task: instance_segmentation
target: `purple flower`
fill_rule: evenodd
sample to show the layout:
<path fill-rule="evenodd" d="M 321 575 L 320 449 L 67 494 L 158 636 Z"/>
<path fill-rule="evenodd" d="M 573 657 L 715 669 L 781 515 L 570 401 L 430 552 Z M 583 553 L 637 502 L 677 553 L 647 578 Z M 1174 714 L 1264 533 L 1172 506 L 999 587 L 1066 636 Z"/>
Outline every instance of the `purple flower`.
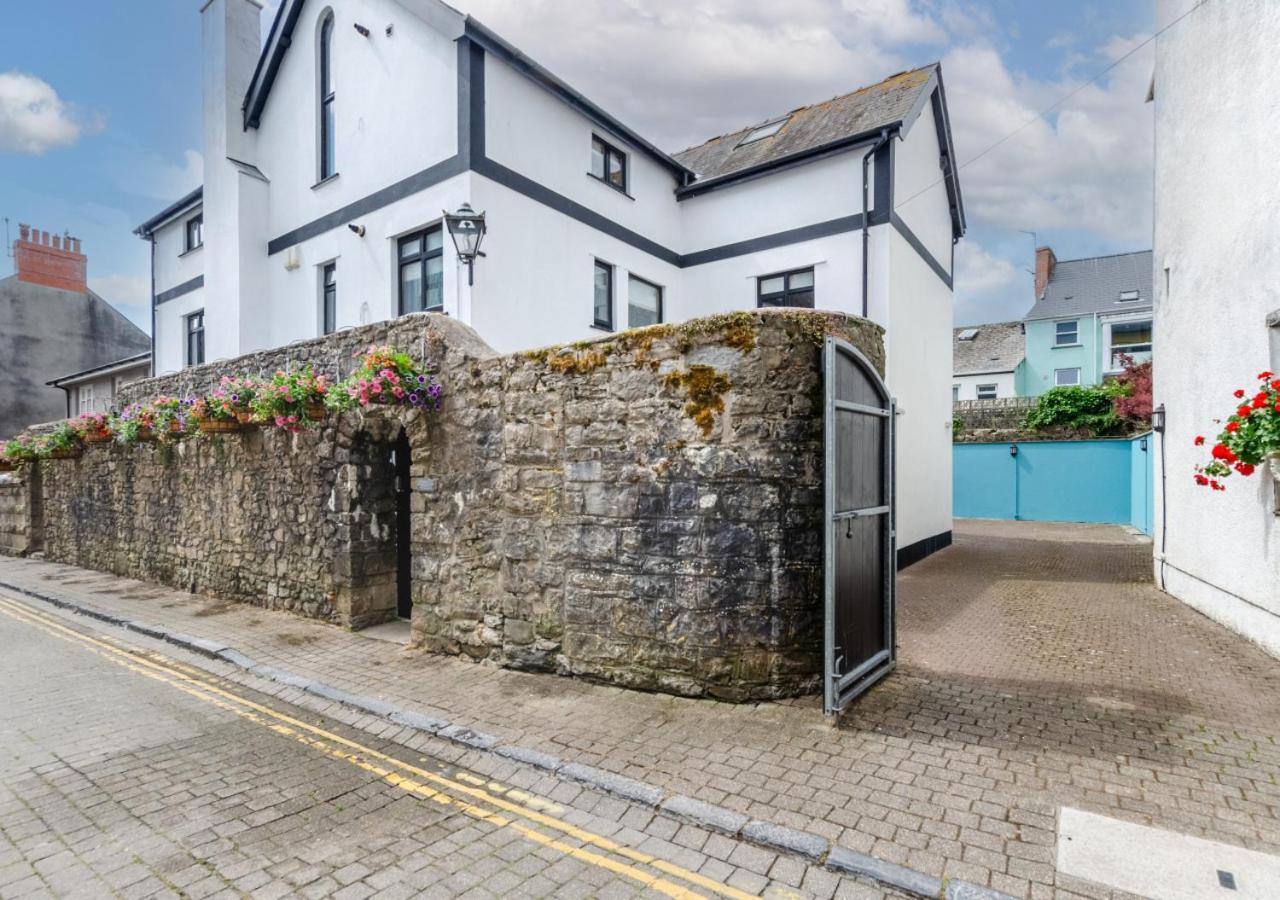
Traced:
<path fill-rule="evenodd" d="M 419 404 L 420 400 L 419 395 L 415 392 L 411 392 L 408 396 L 409 404 L 415 405 Z"/>
<path fill-rule="evenodd" d="M 230 400 L 234 403 L 239 402 L 239 395 L 234 393 L 230 395 Z"/>
<path fill-rule="evenodd" d="M 427 376 L 424 374 L 419 374 L 416 379 L 418 384 L 426 384 L 427 380 Z"/>
<path fill-rule="evenodd" d="M 442 386 L 438 384 L 433 384 L 427 389 L 428 396 L 434 399 L 438 399 L 442 392 Z"/>

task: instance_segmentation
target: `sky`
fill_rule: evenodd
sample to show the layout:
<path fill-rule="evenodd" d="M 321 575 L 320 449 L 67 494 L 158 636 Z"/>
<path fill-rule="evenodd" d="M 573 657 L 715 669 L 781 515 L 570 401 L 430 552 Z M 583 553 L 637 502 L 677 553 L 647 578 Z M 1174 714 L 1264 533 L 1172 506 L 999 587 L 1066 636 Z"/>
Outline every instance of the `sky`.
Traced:
<path fill-rule="evenodd" d="M 1019 319 L 1031 305 L 1033 252 L 1037 243 L 1052 246 L 1059 260 L 1151 248 L 1152 109 L 1144 100 L 1154 61 L 1150 44 L 1086 86 L 1155 30 L 1153 0 L 1045 3 L 1033 0 L 454 0 L 453 5 L 475 16 L 659 146 L 672 152 L 927 63 L 941 60 L 969 228 L 956 250 L 955 325 Z M 89 260 L 90 286 L 147 329 L 149 282 L 148 248 L 132 228 L 201 182 L 199 0 L 60 0 L 57 4 L 7 2 L 0 38 L 0 219 L 8 218 L 10 242 L 20 222 L 81 238 Z M 263 23 L 264 37 L 279 0 L 268 0 Z M 7 251 L 0 278 L 13 270 Z"/>

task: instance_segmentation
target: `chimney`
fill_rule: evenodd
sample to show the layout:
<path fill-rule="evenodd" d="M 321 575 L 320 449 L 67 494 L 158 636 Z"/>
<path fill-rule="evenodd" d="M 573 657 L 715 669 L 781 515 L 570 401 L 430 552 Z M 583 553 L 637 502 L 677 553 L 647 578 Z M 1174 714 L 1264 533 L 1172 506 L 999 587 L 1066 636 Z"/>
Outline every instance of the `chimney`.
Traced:
<path fill-rule="evenodd" d="M 87 259 L 80 251 L 80 241 L 69 236 L 65 238 L 32 228 L 27 224 L 19 224 L 19 236 L 13 247 L 16 272 L 19 281 L 80 293 L 87 293 Z"/>
<path fill-rule="evenodd" d="M 1037 302 L 1042 297 L 1056 265 L 1056 256 L 1050 247 L 1044 246 L 1036 248 L 1034 283 L 1035 298 Z"/>

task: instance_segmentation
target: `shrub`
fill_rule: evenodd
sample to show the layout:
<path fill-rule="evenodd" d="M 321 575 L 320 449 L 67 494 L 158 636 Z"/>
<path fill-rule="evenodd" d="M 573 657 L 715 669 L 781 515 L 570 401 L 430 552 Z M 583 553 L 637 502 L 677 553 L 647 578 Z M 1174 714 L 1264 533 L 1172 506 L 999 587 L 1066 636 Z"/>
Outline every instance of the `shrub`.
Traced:
<path fill-rule="evenodd" d="M 1124 420 L 1116 413 L 1113 401 L 1121 389 L 1111 384 L 1090 387 L 1074 386 L 1054 387 L 1039 397 L 1036 405 L 1025 415 L 1024 426 L 1038 430 L 1056 428 L 1084 430 L 1098 436 L 1116 433 L 1124 427 Z"/>
<path fill-rule="evenodd" d="M 3 447 L 4 457 L 9 463 L 18 463 L 27 462 L 38 458 L 41 454 L 35 438 L 28 434 L 22 434 L 6 442 Z"/>
<path fill-rule="evenodd" d="M 1120 418 L 1128 420 L 1149 421 L 1153 411 L 1152 388 L 1152 362 L 1148 360 L 1136 365 L 1132 357 L 1122 354 L 1120 358 L 1122 365 L 1122 371 L 1113 381 L 1120 389 L 1113 399 L 1113 405 L 1116 413 Z"/>

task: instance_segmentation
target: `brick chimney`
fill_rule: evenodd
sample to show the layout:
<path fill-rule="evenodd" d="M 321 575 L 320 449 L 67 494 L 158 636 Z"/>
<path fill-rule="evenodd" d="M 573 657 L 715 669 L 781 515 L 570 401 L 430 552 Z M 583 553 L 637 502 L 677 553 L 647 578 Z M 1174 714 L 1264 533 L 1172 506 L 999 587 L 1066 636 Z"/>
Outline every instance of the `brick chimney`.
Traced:
<path fill-rule="evenodd" d="M 1042 297 L 1056 265 L 1056 256 L 1050 247 L 1045 246 L 1036 248 L 1034 283 L 1035 298 L 1036 302 Z"/>
<path fill-rule="evenodd" d="M 17 276 L 20 281 L 81 293 L 87 292 L 87 259 L 80 251 L 80 240 L 69 236 L 64 237 L 35 229 L 26 224 L 19 224 L 19 237 L 14 243 L 14 257 Z"/>

